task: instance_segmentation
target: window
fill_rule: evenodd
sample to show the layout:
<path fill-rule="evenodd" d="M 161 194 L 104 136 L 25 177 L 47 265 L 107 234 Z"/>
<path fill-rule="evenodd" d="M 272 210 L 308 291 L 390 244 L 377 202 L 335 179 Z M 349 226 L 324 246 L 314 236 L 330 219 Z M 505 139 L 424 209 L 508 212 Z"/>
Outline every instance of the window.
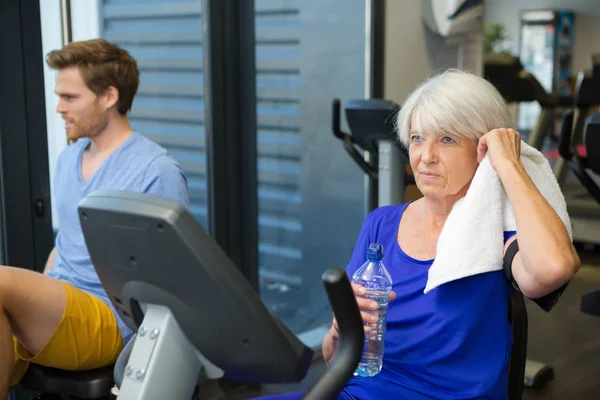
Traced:
<path fill-rule="evenodd" d="M 263 300 L 285 324 L 297 334 L 315 332 L 315 340 L 321 341 L 324 327 L 329 328 L 332 315 L 321 280 L 322 273 L 329 268 L 344 268 L 348 262 L 364 216 L 364 179 L 362 171 L 355 165 L 331 131 L 331 102 L 336 97 L 344 101 L 365 97 L 365 1 L 344 2 L 342 11 L 339 2 L 315 1 L 287 1 L 255 0 L 258 182 L 259 230 L 259 269 L 260 293 Z"/>
<path fill-rule="evenodd" d="M 331 132 L 331 104 L 335 97 L 345 101 L 365 97 L 367 68 L 366 5 L 372 1 L 346 2 L 342 11 L 338 2 L 294 0 L 290 1 L 255 0 L 256 119 L 259 279 L 258 289 L 265 304 L 297 334 L 315 333 L 315 340 L 322 340 L 322 329 L 331 323 L 331 312 L 321 280 L 322 273 L 329 268 L 345 268 L 365 215 L 364 175 Z M 204 60 L 202 0 L 184 0 L 173 3 L 166 0 L 95 0 L 87 2 L 72 2 L 73 41 L 101 37 L 121 45 L 137 59 L 141 75 L 140 85 L 130 117 L 133 128 L 165 147 L 182 165 L 188 177 L 192 212 L 198 221 L 208 230 L 208 196 L 205 121 L 205 99 Z M 53 109 L 53 81 L 48 79 L 47 93 L 49 114 L 51 167 L 66 144 L 62 125 Z M 45 51 L 58 47 L 63 42 L 59 32 L 55 31 L 52 41 L 45 42 Z M 222 29 L 225 38 L 232 28 L 224 25 Z M 248 277 L 257 271 L 251 266 Z"/>
<path fill-rule="evenodd" d="M 137 61 L 140 72 L 140 85 L 129 118 L 133 128 L 165 148 L 181 164 L 187 176 L 190 193 L 191 212 L 203 226 L 207 228 L 205 135 L 204 128 L 202 6 L 202 0 L 192 0 L 176 2 L 151 0 L 128 1 L 124 0 L 94 0 L 82 2 L 72 2 L 71 16 L 73 40 L 78 41 L 101 37 L 117 44 L 128 50 Z M 56 101 L 53 91 L 54 83 L 54 72 L 47 69 L 45 73 L 51 176 L 60 153 L 67 144 L 62 121 L 55 111 Z M 44 53 L 62 46 L 61 26 L 55 22 L 60 20 L 60 2 L 41 0 L 43 26 L 47 27 L 44 37 Z"/>
<path fill-rule="evenodd" d="M 130 121 L 133 128 L 164 147 L 181 164 L 188 178 L 191 212 L 203 226 L 207 228 L 205 135 L 204 126 L 202 10 L 202 0 L 192 0 L 173 3 L 169 1 L 144 1 L 104 0 L 101 5 L 101 21 L 100 36 L 125 48 L 137 59 L 140 72 L 140 87 L 133 105 Z"/>

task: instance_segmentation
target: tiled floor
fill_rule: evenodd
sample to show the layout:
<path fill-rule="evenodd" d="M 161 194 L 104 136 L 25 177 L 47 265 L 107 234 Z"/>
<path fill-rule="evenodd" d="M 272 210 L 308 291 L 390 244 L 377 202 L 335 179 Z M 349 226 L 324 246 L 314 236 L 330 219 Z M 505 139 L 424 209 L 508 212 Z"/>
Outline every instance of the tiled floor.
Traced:
<path fill-rule="evenodd" d="M 527 400 L 532 399 L 562 399 L 575 400 L 600 399 L 600 318 L 583 314 L 579 311 L 581 295 L 600 288 L 600 265 L 586 265 L 580 272 L 565 291 L 561 300 L 552 312 L 547 314 L 537 308 L 535 304 L 528 303 L 529 329 L 528 353 L 530 359 L 551 364 L 554 368 L 556 377 L 545 389 L 538 392 L 527 390 L 523 398 Z"/>

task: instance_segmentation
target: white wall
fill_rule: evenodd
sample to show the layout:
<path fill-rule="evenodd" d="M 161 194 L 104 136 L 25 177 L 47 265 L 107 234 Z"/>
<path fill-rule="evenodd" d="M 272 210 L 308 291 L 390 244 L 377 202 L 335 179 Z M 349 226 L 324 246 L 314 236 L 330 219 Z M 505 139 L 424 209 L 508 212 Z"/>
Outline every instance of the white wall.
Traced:
<path fill-rule="evenodd" d="M 524 10 L 547 9 L 563 9 L 575 12 L 575 45 L 573 51 L 572 73 L 576 73 L 589 67 L 590 53 L 600 51 L 600 0 L 595 0 L 486 0 L 486 23 L 504 23 L 508 33 L 511 37 L 511 48 L 513 54 L 518 55 L 519 42 L 520 12 Z"/>
<path fill-rule="evenodd" d="M 393 0 L 386 1 L 385 28 L 384 98 L 401 103 L 417 84 L 425 79 L 433 72 L 434 66 L 426 50 L 426 29 L 421 20 L 421 12 L 420 1 L 416 0 L 401 1 Z"/>
<path fill-rule="evenodd" d="M 458 45 L 447 44 L 447 40 L 429 30 L 422 21 L 422 0 L 387 0 L 385 16 L 385 52 L 384 75 L 384 94 L 385 98 L 401 103 L 410 92 L 420 83 L 436 71 L 459 66 L 459 49 Z M 475 66 L 471 65 L 464 67 L 476 73 L 481 73 L 481 66 Z M 466 47 L 469 55 L 478 49 L 472 43 Z"/>
<path fill-rule="evenodd" d="M 44 78 L 48 143 L 50 180 L 52 195 L 52 214 L 53 228 L 58 229 L 54 198 L 54 176 L 56 163 L 60 154 L 67 145 L 67 140 L 63 121 L 60 115 L 56 113 L 58 99 L 54 92 L 56 70 L 49 69 L 44 60 Z M 40 13 L 42 32 L 42 55 L 43 59 L 52 50 L 62 48 L 63 42 L 60 0 L 40 0 Z M 99 37 L 99 0 L 85 0 L 87 1 L 72 2 L 72 35 L 74 41 L 84 40 Z"/>
<path fill-rule="evenodd" d="M 458 51 L 458 46 L 445 44 L 447 40 L 427 29 L 422 21 L 422 0 L 386 0 L 385 27 L 384 97 L 401 104 L 412 90 L 436 71 L 459 66 Z M 405 193 L 405 199 L 414 199 L 421 196 L 416 187 L 411 185 L 407 189 Z M 482 53 L 482 48 L 470 44 L 468 51 Z M 481 64 L 478 71 L 474 68 L 466 68 L 473 72 L 481 73 Z"/>
<path fill-rule="evenodd" d="M 572 72 L 576 74 L 580 71 L 591 68 L 590 55 L 593 53 L 600 52 L 600 14 L 593 14 L 577 13 L 575 19 L 575 40 L 573 52 L 573 57 Z M 600 8 L 600 0 L 597 7 Z"/>

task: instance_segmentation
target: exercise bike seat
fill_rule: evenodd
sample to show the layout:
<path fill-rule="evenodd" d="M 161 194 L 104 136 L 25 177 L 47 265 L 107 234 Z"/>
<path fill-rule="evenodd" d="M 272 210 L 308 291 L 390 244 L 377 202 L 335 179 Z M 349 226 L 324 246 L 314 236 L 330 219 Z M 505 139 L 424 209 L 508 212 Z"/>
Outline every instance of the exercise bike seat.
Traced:
<path fill-rule="evenodd" d="M 25 388 L 38 393 L 68 395 L 83 399 L 91 399 L 106 398 L 109 394 L 111 389 L 114 384 L 113 375 L 113 366 L 109 366 L 97 369 L 85 371 L 67 371 L 31 364 L 28 369 L 20 384 Z"/>

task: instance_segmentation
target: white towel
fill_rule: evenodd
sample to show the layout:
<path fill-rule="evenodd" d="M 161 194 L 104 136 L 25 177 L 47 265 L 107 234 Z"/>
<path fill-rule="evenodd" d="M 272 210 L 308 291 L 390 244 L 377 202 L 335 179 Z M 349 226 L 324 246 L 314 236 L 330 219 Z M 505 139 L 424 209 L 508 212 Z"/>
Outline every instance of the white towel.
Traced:
<path fill-rule="evenodd" d="M 445 283 L 474 275 L 503 269 L 503 250 L 504 246 L 503 231 L 516 231 L 515 220 L 511 205 L 498 175 L 491 165 L 486 155 L 478 167 L 467 194 L 455 204 L 443 228 L 437 243 L 435 260 L 429 270 L 428 280 L 424 294 Z M 565 225 L 572 241 L 572 229 L 564 197 L 548 161 L 541 152 L 521 141 L 521 161 L 529 175 L 541 193 L 558 214 Z"/>

